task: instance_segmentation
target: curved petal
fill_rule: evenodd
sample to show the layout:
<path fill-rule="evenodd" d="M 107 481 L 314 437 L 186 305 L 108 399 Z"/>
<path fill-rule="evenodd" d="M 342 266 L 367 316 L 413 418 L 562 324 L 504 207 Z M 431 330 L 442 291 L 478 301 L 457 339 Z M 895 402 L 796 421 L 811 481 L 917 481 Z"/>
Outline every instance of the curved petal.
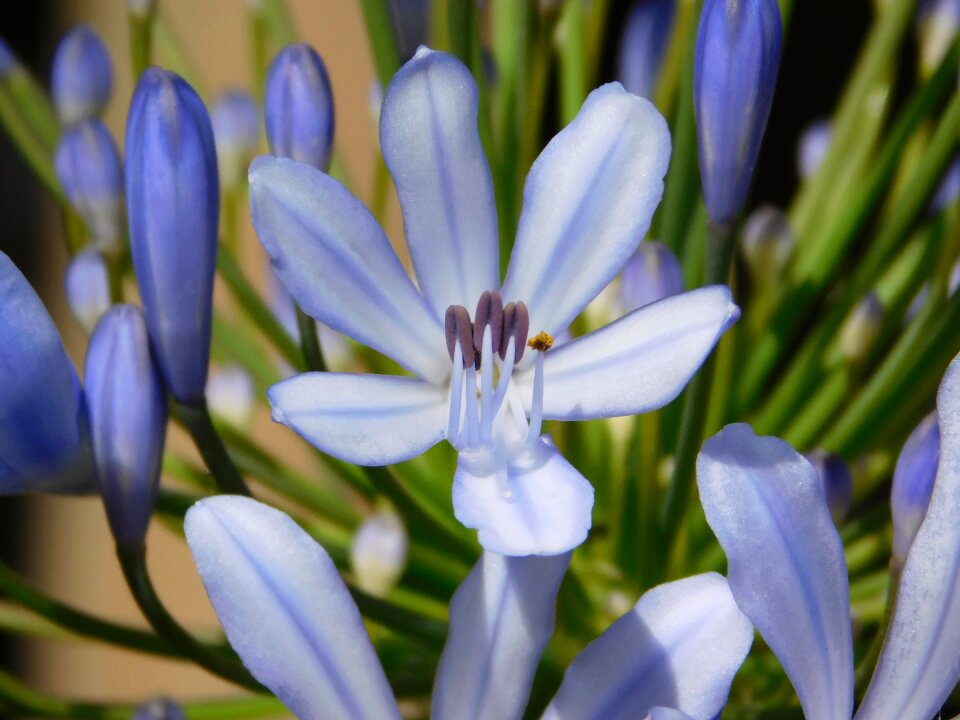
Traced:
<path fill-rule="evenodd" d="M 411 282 L 383 232 L 369 211 L 339 182 L 312 167 L 286 158 L 262 156 L 252 163 L 249 176 L 251 212 L 256 231 L 271 260 L 272 268 L 305 312 L 329 326 L 386 355 L 423 378 L 444 378 L 450 369 L 441 323 Z"/>
<path fill-rule="evenodd" d="M 456 57 L 421 47 L 393 78 L 384 99 L 380 121 L 380 136 L 383 155 L 395 184 L 403 212 L 405 236 L 422 290 L 438 315 L 442 318 L 448 306 L 458 303 L 472 312 L 483 292 L 499 288 L 498 229 L 491 174 L 478 131 L 478 89 L 470 72 Z"/>
<path fill-rule="evenodd" d="M 216 496 L 199 501 L 187 512 L 184 528 L 191 551 L 209 597 L 230 642 L 252 674 L 300 718 L 351 718 L 375 720 L 400 717 L 396 703 L 354 602 L 328 554 L 283 512 L 241 496 Z"/>
<path fill-rule="evenodd" d="M 647 716 L 646 720 L 695 720 L 689 715 L 676 709 L 661 707 L 657 707 L 651 708 L 650 712 Z"/>
<path fill-rule="evenodd" d="M 545 646 L 553 634 L 557 593 L 570 561 L 570 553 L 549 557 L 506 557 L 486 551 L 456 592 L 450 604 L 450 630 L 440 663 L 434 688 L 431 717 L 435 720 L 478 720 L 482 718 L 505 720 L 521 717 L 527 702 L 533 678 Z"/>
<path fill-rule="evenodd" d="M 268 392 L 274 420 L 288 426 L 321 450 L 340 459 L 360 465 L 385 465 L 407 460 L 422 453 L 444 438 L 448 423 L 448 399 L 446 391 L 417 379 L 394 376 L 313 372 L 294 376 L 271 387 Z"/>
<path fill-rule="evenodd" d="M 853 709 L 853 666 L 848 581 L 843 549 L 823 495 L 816 469 L 785 442 L 775 437 L 756 437 L 748 424 L 729 425 L 705 443 L 696 465 L 702 505 L 709 523 L 727 555 L 730 586 L 739 605 L 779 659 L 798 694 L 805 716 L 822 720 L 848 720 Z"/>
<path fill-rule="evenodd" d="M 709 354 L 720 337 L 740 316 L 739 308 L 732 303 L 729 289 L 725 286 L 711 286 L 668 298 L 639 309 L 594 332 L 548 351 L 544 359 L 544 417 L 551 419 L 576 420 L 637 414 L 662 407 L 678 395 Z M 514 374 L 529 412 L 534 376 L 533 366 L 529 366 Z"/>
<path fill-rule="evenodd" d="M 574 720 L 585 718 L 611 720 L 640 718 L 649 713 L 656 719 L 655 706 L 668 706 L 699 720 L 711 720 L 725 705 L 733 678 L 746 656 L 753 641 L 753 628 L 734 600 L 726 579 L 715 573 L 706 573 L 658 586 L 643 595 L 633 610 L 622 617 L 574 658 L 555 697 L 543 716 L 543 720 Z"/>
<path fill-rule="evenodd" d="M 461 452 L 453 484 L 453 504 L 455 517 L 466 527 L 479 529 L 478 540 L 485 550 L 509 556 L 556 555 L 573 549 L 585 540 L 592 523 L 593 488 L 574 467 L 567 462 L 554 447 L 542 439 L 509 462 L 496 462 L 486 450 Z"/>
<path fill-rule="evenodd" d="M 927 513 L 907 555 L 894 613 L 877 668 L 857 716 L 861 720 L 893 717 L 922 720 L 936 715 L 960 677 L 960 523 L 956 522 L 960 514 L 960 359 L 954 359 L 944 376 L 938 395 L 938 412 L 941 444 L 939 466 Z"/>
<path fill-rule="evenodd" d="M 517 238 L 502 292 L 505 301 L 523 301 L 529 306 L 531 331 L 555 334 L 567 327 L 586 305 L 614 278 L 643 239 L 663 192 L 663 182 L 670 156 L 670 135 L 665 120 L 650 102 L 627 93 L 618 83 L 610 83 L 591 92 L 576 118 L 548 144 L 533 166 L 527 178 Z"/>

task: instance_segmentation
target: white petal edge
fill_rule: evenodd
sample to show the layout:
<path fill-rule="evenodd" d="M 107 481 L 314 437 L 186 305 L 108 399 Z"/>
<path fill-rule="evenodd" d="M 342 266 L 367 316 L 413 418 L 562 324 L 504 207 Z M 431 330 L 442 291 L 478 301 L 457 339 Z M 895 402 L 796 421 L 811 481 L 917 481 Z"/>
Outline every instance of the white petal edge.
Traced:
<path fill-rule="evenodd" d="M 952 361 L 945 374 L 938 393 L 937 406 L 941 436 L 940 461 L 928 510 L 909 551 L 902 574 L 894 613 L 874 675 L 857 715 L 857 720 L 874 720 L 891 717 L 925 720 L 936 715 L 960 678 L 960 530 L 960 514 L 960 360 L 960 356 Z"/>
<path fill-rule="evenodd" d="M 229 640 L 251 673 L 300 718 L 346 718 L 365 720 L 400 717 L 397 705 L 355 604 L 328 554 L 286 514 L 249 498 L 237 496 L 217 496 L 201 500 L 188 511 L 184 524 L 187 540 L 208 595 Z"/>
<path fill-rule="evenodd" d="M 285 158 L 261 156 L 252 163 L 249 174 L 251 215 L 258 237 L 269 255 L 274 272 L 301 307 L 308 314 L 332 328 L 384 354 L 424 379 L 442 380 L 450 371 L 441 321 L 411 282 L 386 236 L 366 207 L 335 179 L 310 166 Z"/>
<path fill-rule="evenodd" d="M 542 439 L 510 462 L 492 462 L 486 451 L 460 453 L 453 485 L 453 504 L 455 517 L 464 525 L 478 530 L 478 540 L 485 550 L 509 556 L 554 555 L 568 552 L 585 540 L 591 526 L 594 491 L 589 482 L 550 445 Z"/>
<path fill-rule="evenodd" d="M 633 610 L 622 617 L 574 658 L 557 693 L 543 716 L 543 720 L 578 720 L 582 719 L 627 720 L 643 717 L 659 706 L 674 708 L 697 720 L 712 720 L 726 703 L 733 677 L 745 659 L 753 640 L 753 628 L 734 600 L 726 579 L 717 573 L 705 573 L 658 586 L 643 595 Z"/>
<path fill-rule="evenodd" d="M 821 720 L 849 720 L 853 709 L 853 665 L 848 580 L 843 548 L 820 487 L 817 470 L 787 443 L 775 437 L 757 437 L 748 424 L 733 424 L 705 442 L 697 461 L 698 486 L 705 515 L 727 556 L 729 582 L 737 602 L 780 661 L 797 692 L 806 717 Z"/>
<path fill-rule="evenodd" d="M 274 420 L 290 427 L 310 443 L 328 454 L 348 462 L 368 466 L 388 465 L 410 459 L 426 451 L 445 437 L 448 421 L 448 391 L 415 378 L 385 375 L 314 372 L 294 376 L 271 387 L 268 392 Z"/>
<path fill-rule="evenodd" d="M 726 286 L 709 286 L 671 297 L 641 308 L 594 332 L 548 351 L 544 360 L 544 417 L 549 419 L 578 420 L 639 414 L 661 407 L 676 398 L 708 356 L 723 333 L 739 318 L 740 312 Z M 531 364 L 514 374 L 529 413 L 534 373 Z"/>
<path fill-rule="evenodd" d="M 550 142 L 532 166 L 526 182 L 518 233 L 502 292 L 505 301 L 525 301 L 530 311 L 530 331 L 556 334 L 567 327 L 586 305 L 617 275 L 644 237 L 663 192 L 663 179 L 669 163 L 671 147 L 669 130 L 663 117 L 650 102 L 626 92 L 619 83 L 610 83 L 591 92 L 575 119 Z"/>
<path fill-rule="evenodd" d="M 557 593 L 570 561 L 570 553 L 549 557 L 506 557 L 486 551 L 453 596 L 450 607 L 450 630 L 440 663 L 434 688 L 431 712 L 432 720 L 478 720 L 485 718 L 508 720 L 522 716 L 542 653 L 554 630 Z"/>
<path fill-rule="evenodd" d="M 500 287 L 497 215 L 490 170 L 480 139 L 478 127 L 478 88 L 469 70 L 455 56 L 421 47 L 412 59 L 399 70 L 390 83 L 384 99 L 380 122 L 381 149 L 397 190 L 402 209 L 405 235 L 421 288 L 440 318 L 453 303 L 465 306 L 472 314 L 482 292 Z"/>

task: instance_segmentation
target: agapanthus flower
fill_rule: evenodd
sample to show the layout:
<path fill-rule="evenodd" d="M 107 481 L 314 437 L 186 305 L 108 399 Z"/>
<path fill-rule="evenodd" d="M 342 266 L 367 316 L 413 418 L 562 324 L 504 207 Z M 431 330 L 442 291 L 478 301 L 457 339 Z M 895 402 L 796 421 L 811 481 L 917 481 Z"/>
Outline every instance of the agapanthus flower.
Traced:
<path fill-rule="evenodd" d="M 453 489 L 454 514 L 464 525 L 478 529 L 481 545 L 505 555 L 558 554 L 582 543 L 591 525 L 592 487 L 540 433 L 543 419 L 577 420 L 635 414 L 659 407 L 674 399 L 739 312 L 725 286 L 703 288 L 650 305 L 590 334 L 551 350 L 552 341 L 618 273 L 644 236 L 661 196 L 671 148 L 666 122 L 649 102 L 631 95 L 614 82 L 592 92 L 574 121 L 548 144 L 529 172 L 515 246 L 504 281 L 500 283 L 496 211 L 491 176 L 477 130 L 478 89 L 466 67 L 452 56 L 422 48 L 394 77 L 385 95 L 380 127 L 382 153 L 395 183 L 403 211 L 405 234 L 419 285 L 414 286 L 382 230 L 367 209 L 336 180 L 308 166 L 285 158 L 261 157 L 252 164 L 250 176 L 252 219 L 274 270 L 305 312 L 389 357 L 417 377 L 307 372 L 274 386 L 269 393 L 275 417 L 327 453 L 360 465 L 383 465 L 408 460 L 446 438 L 460 453 Z"/>
<path fill-rule="evenodd" d="M 300 718 L 379 720 L 400 717 L 398 706 L 353 600 L 328 553 L 289 517 L 271 507 L 240 496 L 218 496 L 201 501 L 188 511 L 183 528 L 211 601 L 230 642 L 252 674 Z M 724 707 L 733 677 L 753 643 L 753 628 L 735 604 L 725 577 L 711 572 L 659 586 L 646 593 L 636 605 L 575 657 L 543 718 L 673 718 L 654 709 L 667 706 L 698 720 L 711 720 Z M 450 627 L 434 686 L 430 716 L 436 720 L 510 720 L 522 716 L 543 651 L 554 630 L 556 597 L 571 556 L 510 558 L 486 552 L 456 591 L 450 604 Z"/>
<path fill-rule="evenodd" d="M 814 468 L 786 443 L 776 438 L 755 436 L 748 425 L 731 425 L 705 444 L 698 462 L 699 490 L 707 518 L 727 554 L 730 585 L 738 604 L 780 660 L 799 697 L 805 715 L 812 720 L 849 720 L 854 706 L 854 674 L 848 579 L 842 544 L 835 529 Z M 857 712 L 857 720 L 927 720 L 935 716 L 960 677 L 960 577 L 955 570 L 960 562 L 960 401 L 960 362 L 954 359 L 944 378 L 937 398 L 941 438 L 939 468 L 926 516 L 911 546 L 902 571 L 894 610 L 873 678 Z"/>

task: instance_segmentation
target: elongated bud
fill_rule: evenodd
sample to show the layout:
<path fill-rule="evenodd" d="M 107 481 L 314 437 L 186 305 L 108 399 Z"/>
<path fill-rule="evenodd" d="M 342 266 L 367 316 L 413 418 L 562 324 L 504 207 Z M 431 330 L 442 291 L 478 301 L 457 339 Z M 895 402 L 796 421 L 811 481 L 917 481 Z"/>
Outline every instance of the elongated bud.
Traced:
<path fill-rule="evenodd" d="M 99 36 L 90 26 L 80 25 L 68 32 L 59 43 L 53 60 L 51 86 L 53 100 L 62 125 L 69 126 L 81 120 L 99 116 L 103 111 L 111 95 L 113 78 L 111 62 L 105 46 Z"/>
<path fill-rule="evenodd" d="M 143 73 L 132 99 L 126 134 L 126 183 L 131 252 L 151 338 L 166 386 L 178 401 L 194 404 L 202 398 L 206 383 L 211 327 L 212 298 L 218 231 L 219 193 L 215 145 L 209 117 L 199 97 L 187 83 L 173 73 L 154 67 Z"/>
<path fill-rule="evenodd" d="M 765 205 L 752 212 L 745 223 L 740 246 L 748 265 L 755 283 L 766 284 L 777 279 L 781 274 L 795 244 L 795 237 L 786 217 L 782 211 L 772 205 Z"/>
<path fill-rule="evenodd" d="M 631 6 L 622 35 L 618 59 L 618 79 L 628 92 L 649 99 L 653 97 L 676 13 L 676 0 L 638 0 Z"/>
<path fill-rule="evenodd" d="M 326 69 L 319 55 L 308 44 L 293 44 L 283 49 L 272 62 L 267 74 L 264 104 L 266 132 L 272 153 L 306 163 L 326 172 L 331 160 L 334 131 L 334 109 L 332 93 Z"/>
<path fill-rule="evenodd" d="M 210 413 L 237 428 L 244 428 L 248 426 L 251 419 L 255 401 L 255 389 L 250 375 L 237 364 L 220 368 L 211 374 L 207 384 L 206 397 Z"/>
<path fill-rule="evenodd" d="M 695 69 L 695 107 L 701 176 L 705 201 L 710 220 L 718 224 L 727 224 L 733 221 L 743 206 L 757 159 L 773 98 L 780 56 L 781 38 L 780 14 L 776 0 L 706 0 L 701 15 L 696 46 Z"/>
<path fill-rule="evenodd" d="M 801 179 L 807 179 L 813 176 L 818 169 L 826 155 L 833 137 L 833 125 L 828 119 L 822 119 L 811 124 L 803 131 L 798 142 L 797 151 L 797 168 Z"/>
<path fill-rule="evenodd" d="M 684 292 L 683 272 L 680 263 L 670 249 L 662 243 L 654 241 L 646 241 L 641 243 L 636 252 L 625 266 L 622 275 L 621 296 L 624 312 L 628 312 L 651 303 Z"/>
<path fill-rule="evenodd" d="M 406 530 L 400 518 L 393 511 L 379 511 L 365 520 L 361 525 L 354 536 L 350 551 L 350 562 L 358 587 L 369 594 L 379 597 L 385 596 L 394 587 L 406 568 L 408 548 L 408 538 Z"/>
<path fill-rule="evenodd" d="M 118 546 L 137 548 L 144 540 L 157 493 L 165 435 L 167 414 L 165 393 L 152 357 L 146 325 L 141 311 L 132 304 L 116 305 L 105 314 L 91 338 L 85 363 L 85 382 L 98 482 L 111 528 Z"/>
<path fill-rule="evenodd" d="M 885 311 L 883 305 L 875 292 L 871 290 L 858 304 L 853 310 L 841 329 L 840 334 L 840 349 L 844 359 L 849 362 L 856 362 L 862 359 L 869 351 L 876 340 L 882 328 L 885 316 Z"/>
<path fill-rule="evenodd" d="M 150 701 L 139 706 L 134 713 L 132 720 L 186 720 L 186 716 L 180 706 L 168 699 L 159 698 Z"/>
<path fill-rule="evenodd" d="M 230 91 L 220 96 L 212 108 L 211 117 L 215 138 L 220 181 L 225 189 L 232 189 L 238 187 L 246 177 L 247 167 L 257 147 L 260 127 L 259 110 L 254 100 L 248 93 L 241 91 Z"/>
<path fill-rule="evenodd" d="M 949 49 L 951 43 L 956 36 L 960 25 L 960 0 L 921 0 L 917 17 L 920 52 L 920 68 L 923 76 L 928 77 L 936 71 Z"/>
<path fill-rule="evenodd" d="M 0 399 L 0 495 L 36 491 L 69 492 L 92 491 L 95 486 L 89 444 L 89 433 L 82 389 L 55 327 L 41 300 L 9 258 L 0 251 Z"/>
<path fill-rule="evenodd" d="M 891 504 L 894 533 L 893 546 L 894 560 L 902 564 L 925 516 L 931 497 L 939 463 L 940 449 L 940 431 L 936 413 L 932 413 L 923 420 L 911 434 L 904 446 L 897 461 L 891 491 Z"/>
<path fill-rule="evenodd" d="M 110 293 L 108 271 L 102 256 L 95 249 L 88 249 L 73 257 L 68 266 L 66 276 L 66 296 L 72 312 L 86 332 L 91 333 L 99 320 L 110 306 Z"/>
<path fill-rule="evenodd" d="M 71 204 L 84 221 L 96 246 L 104 252 L 116 254 L 120 251 L 124 219 L 124 176 L 116 145 L 109 131 L 98 119 L 87 119 L 79 122 L 64 133 L 59 142 L 55 157 L 55 168 L 60 183 Z"/>
<path fill-rule="evenodd" d="M 820 450 L 816 450 L 806 454 L 806 458 L 817 471 L 820 479 L 820 484 L 834 523 L 839 526 L 849 511 L 852 497 L 852 475 L 846 462 L 836 454 Z"/>

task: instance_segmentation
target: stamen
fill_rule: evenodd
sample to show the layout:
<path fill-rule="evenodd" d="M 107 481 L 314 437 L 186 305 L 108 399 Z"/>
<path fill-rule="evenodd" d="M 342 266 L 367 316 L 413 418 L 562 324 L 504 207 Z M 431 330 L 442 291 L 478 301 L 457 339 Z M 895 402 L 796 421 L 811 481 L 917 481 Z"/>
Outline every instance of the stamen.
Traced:
<path fill-rule="evenodd" d="M 466 372 L 466 404 L 465 409 L 466 419 L 465 423 L 467 431 L 467 447 L 477 447 L 479 440 L 478 414 L 477 399 L 477 387 L 476 370 L 472 364 L 465 368 Z"/>
<path fill-rule="evenodd" d="M 495 416 L 498 413 L 506 395 L 507 389 L 509 385 L 514 367 L 514 354 L 515 338 L 511 337 L 508 340 L 493 403 L 493 412 Z"/>
<path fill-rule="evenodd" d="M 497 473 L 497 484 L 502 497 L 506 500 L 512 500 L 512 491 L 509 485 L 509 472 L 502 470 Z"/>
<path fill-rule="evenodd" d="M 510 303 L 503 309 L 503 333 L 499 349 L 500 358 L 505 360 L 510 339 L 514 339 L 514 363 L 518 363 L 522 357 L 526 346 L 529 329 L 529 314 L 525 304 L 522 302 Z"/>
<path fill-rule="evenodd" d="M 554 342 L 553 337 L 544 331 L 540 331 L 536 336 L 530 339 L 527 343 L 529 347 L 542 353 L 552 348 Z"/>
<path fill-rule="evenodd" d="M 449 414 L 447 438 L 451 445 L 456 446 L 460 439 L 461 410 L 462 406 L 464 366 L 461 362 L 454 362 L 450 388 L 450 410 Z M 454 357 L 458 357 L 461 353 L 458 339 L 455 344 L 455 352 Z"/>
<path fill-rule="evenodd" d="M 492 337 L 492 328 L 488 325 L 483 332 L 481 356 L 481 382 L 480 386 L 481 418 L 481 441 L 486 442 L 491 440 L 494 417 L 493 403 L 494 393 L 493 379 L 494 369 L 494 363 Z"/>
<path fill-rule="evenodd" d="M 534 381 L 532 398 L 531 402 L 530 423 L 527 438 L 527 445 L 533 445 L 539 439 L 542 425 L 543 415 L 544 357 L 546 352 L 541 351 L 536 354 L 535 359 Z"/>
<path fill-rule="evenodd" d="M 473 340 L 475 350 L 482 355 L 483 349 L 483 339 L 485 328 L 490 327 L 492 334 L 492 346 L 499 350 L 503 333 L 503 320 L 504 312 L 502 298 L 498 292 L 485 291 L 480 297 L 474 317 Z"/>
<path fill-rule="evenodd" d="M 452 305 L 447 308 L 445 316 L 445 333 L 448 352 L 452 361 L 459 356 L 464 367 L 474 363 L 473 340 L 473 329 L 468 311 L 461 305 Z"/>

